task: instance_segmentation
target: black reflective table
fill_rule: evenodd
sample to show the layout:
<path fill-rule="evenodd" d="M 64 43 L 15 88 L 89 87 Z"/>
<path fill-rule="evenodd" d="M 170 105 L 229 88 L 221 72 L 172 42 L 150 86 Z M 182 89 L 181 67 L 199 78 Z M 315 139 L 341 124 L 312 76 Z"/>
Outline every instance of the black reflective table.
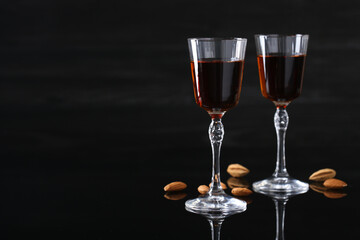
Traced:
<path fill-rule="evenodd" d="M 137 239 L 290 239 L 342 239 L 346 238 L 357 239 L 360 235 L 358 225 L 359 203 L 359 176 L 350 174 L 354 171 L 344 169 L 338 170 L 338 176 L 350 185 L 339 194 L 323 193 L 316 187 L 303 194 L 290 197 L 267 196 L 255 192 L 244 199 L 248 202 L 248 208 L 245 212 L 222 218 L 215 216 L 202 216 L 186 211 L 184 204 L 186 200 L 196 197 L 198 185 L 208 183 L 208 169 L 194 168 L 191 159 L 176 167 L 170 163 L 165 163 L 173 150 L 161 152 L 158 159 L 162 159 L 165 167 L 160 164 L 152 165 L 135 159 L 131 164 L 131 158 L 124 159 L 120 158 L 106 164 L 94 164 L 86 163 L 85 159 L 78 165 L 69 163 L 65 157 L 63 165 L 54 154 L 54 159 L 60 165 L 51 167 L 44 162 L 46 169 L 42 169 L 34 158 L 21 161 L 22 165 L 17 169 L 8 167 L 1 171 L 1 239 L 22 239 L 26 238 L 49 239 L 122 239 L 126 238 Z M 166 184 L 175 180 L 181 180 L 188 184 L 188 188 L 176 194 L 166 194 L 163 189 Z M 249 184 L 271 172 L 272 169 L 263 169 L 257 172 L 250 167 L 251 173 L 244 178 Z M 292 171 L 305 181 L 308 174 L 304 174 L 300 171 Z M 133 152 L 135 156 L 148 156 L 151 151 L 145 152 Z M 225 183 L 230 176 L 224 171 L 221 177 Z M 61 158 L 67 156 L 59 152 Z M 230 188 L 225 191 L 230 194 Z M 156 166 L 157 170 L 150 166 Z M 75 162 L 80 160 L 74 158 Z"/>
<path fill-rule="evenodd" d="M 340 239 L 348 238 L 358 239 L 360 235 L 358 224 L 360 195 L 359 190 L 360 175 L 356 157 L 358 141 L 354 137 L 358 134 L 352 123 L 356 118 L 333 117 L 324 122 L 322 114 L 330 113 L 334 106 L 324 110 L 312 128 L 308 123 L 308 104 L 299 104 L 292 114 L 297 115 L 289 128 L 287 147 L 287 159 L 288 169 L 292 176 L 307 182 L 312 172 L 329 166 L 337 171 L 337 177 L 349 183 L 342 196 L 330 196 L 311 189 L 306 193 L 286 199 L 277 199 L 255 192 L 246 199 L 249 203 L 247 211 L 221 219 L 210 219 L 211 225 L 206 217 L 186 211 L 184 204 L 186 200 L 198 196 L 197 186 L 210 183 L 211 153 L 205 126 L 208 121 L 207 114 L 190 104 L 172 109 L 160 107 L 147 108 L 138 107 L 125 109 L 96 107 L 59 108 L 49 107 L 16 108 L 3 106 L 3 131 L 0 168 L 1 210 L 0 215 L 1 239 L 125 239 L 212 239 L 211 224 L 215 238 L 230 239 Z M 232 112 L 233 118 L 223 118 L 227 125 L 223 147 L 221 179 L 226 183 L 230 177 L 225 168 L 231 163 L 240 163 L 251 170 L 245 178 L 249 185 L 270 175 L 274 167 L 276 148 L 273 140 L 276 136 L 271 123 L 262 125 L 272 118 L 272 113 L 266 110 L 268 106 L 255 108 L 260 120 L 242 118 L 243 113 L 254 111 L 253 107 L 246 102 Z M 179 196 L 167 196 L 162 187 L 173 181 L 183 181 L 189 185 Z M 191 108 L 191 117 L 179 118 L 179 113 L 185 113 Z M 120 109 L 128 112 L 126 117 L 119 113 Z M 309 137 L 315 129 L 317 133 L 314 138 Z M 147 118 L 151 112 L 158 118 Z M 218 221 L 222 222 L 220 232 Z M 342 121 L 347 124 L 338 125 Z"/>

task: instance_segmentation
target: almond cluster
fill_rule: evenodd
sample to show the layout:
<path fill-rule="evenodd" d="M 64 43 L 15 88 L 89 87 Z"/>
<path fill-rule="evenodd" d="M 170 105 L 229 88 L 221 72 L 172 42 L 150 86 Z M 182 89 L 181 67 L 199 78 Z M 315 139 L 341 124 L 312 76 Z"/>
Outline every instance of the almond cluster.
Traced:
<path fill-rule="evenodd" d="M 325 168 L 317 171 L 312 174 L 309 178 L 309 180 L 314 181 L 310 184 L 310 188 L 315 191 L 323 194 L 327 197 L 336 199 L 337 198 L 341 198 L 347 195 L 347 194 L 342 191 L 343 188 L 347 187 L 347 183 L 344 181 L 334 177 L 336 176 L 336 170 L 329 168 Z"/>
<path fill-rule="evenodd" d="M 228 165 L 227 171 L 231 177 L 227 181 L 227 185 L 221 181 L 221 186 L 225 191 L 228 187 L 232 189 L 231 192 L 234 196 L 243 197 L 248 196 L 253 193 L 249 188 L 249 184 L 243 177 L 249 174 L 250 170 L 243 166 L 237 163 Z M 181 181 L 176 181 L 168 184 L 164 187 L 164 191 L 168 193 L 164 194 L 166 198 L 172 200 L 178 200 L 185 197 L 187 195 L 181 192 L 181 191 L 187 188 L 187 184 Z M 207 194 L 210 189 L 211 183 L 208 185 L 200 185 L 197 190 L 201 194 Z"/>
<path fill-rule="evenodd" d="M 347 183 L 344 181 L 334 177 L 336 176 L 336 170 L 329 168 L 325 168 L 317 171 L 310 175 L 309 180 L 311 181 L 310 186 L 311 189 L 317 192 L 324 194 L 326 197 L 335 199 L 345 197 L 347 194 L 342 191 L 343 188 L 347 187 Z M 234 196 L 241 197 L 245 198 L 253 193 L 247 180 L 243 178 L 245 176 L 250 173 L 250 170 L 242 165 L 237 163 L 233 163 L 235 164 L 230 164 L 227 168 L 227 172 L 230 176 L 227 181 L 227 185 L 221 181 L 221 188 L 224 189 L 231 188 L 231 192 Z M 165 194 L 164 197 L 171 200 L 179 200 L 186 197 L 186 193 L 181 191 L 187 188 L 187 184 L 181 181 L 176 181 L 168 184 L 164 187 Z M 211 184 L 207 185 L 200 185 L 197 189 L 199 193 L 203 195 L 209 192 Z M 252 201 L 249 199 L 243 199 L 249 203 Z"/>

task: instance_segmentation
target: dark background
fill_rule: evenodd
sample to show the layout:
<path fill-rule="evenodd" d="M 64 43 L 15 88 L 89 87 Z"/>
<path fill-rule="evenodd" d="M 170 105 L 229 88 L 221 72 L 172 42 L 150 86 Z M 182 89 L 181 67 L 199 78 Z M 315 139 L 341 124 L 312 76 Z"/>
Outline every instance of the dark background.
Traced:
<path fill-rule="evenodd" d="M 358 63 L 360 48 L 359 17 L 359 1 L 292 0 L 272 1 L 178 1 L 55 1 L 33 0 L 29 1 L 1 1 L 0 6 L 0 123 L 1 141 L 0 154 L 1 206 L 0 219 L 2 239 L 17 239 L 33 236 L 40 238 L 113 239 L 123 238 L 125 233 L 130 233 L 133 239 L 210 239 L 209 230 L 206 221 L 187 212 L 183 208 L 184 200 L 195 197 L 197 186 L 210 182 L 211 154 L 207 131 L 210 120 L 206 112 L 197 106 L 194 102 L 186 38 L 191 37 L 234 36 L 248 38 L 242 93 L 238 106 L 224 116 L 225 136 L 222 151 L 223 180 L 227 178 L 225 169 L 228 164 L 238 162 L 250 168 L 249 182 L 271 175 L 275 165 L 276 139 L 273 123 L 274 105 L 261 96 L 256 63 L 256 55 L 253 35 L 257 33 L 309 33 L 310 37 L 302 95 L 288 107 L 290 121 L 287 136 L 287 164 L 290 174 L 305 181 L 312 172 L 321 168 L 330 167 L 336 169 L 339 177 L 349 183 L 348 197 L 339 200 L 327 199 L 313 191 L 289 201 L 289 237 L 296 239 L 325 237 L 335 239 L 348 235 L 354 238 L 360 234 L 348 217 L 357 214 L 359 171 L 358 155 L 360 130 L 358 124 L 360 119 L 358 94 L 360 69 Z M 233 217 L 223 227 L 224 239 L 249 238 L 275 238 L 274 211 L 271 200 L 256 194 L 247 212 Z M 189 186 L 186 199 L 171 202 L 163 197 L 162 187 L 175 179 L 185 181 Z M 342 219 L 340 228 L 332 219 Z"/>

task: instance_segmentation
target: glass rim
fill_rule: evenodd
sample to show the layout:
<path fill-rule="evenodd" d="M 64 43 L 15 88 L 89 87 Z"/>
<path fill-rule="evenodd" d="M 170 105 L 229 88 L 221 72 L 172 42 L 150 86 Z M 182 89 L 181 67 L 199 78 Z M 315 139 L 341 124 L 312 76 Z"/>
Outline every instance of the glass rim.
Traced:
<path fill-rule="evenodd" d="M 301 36 L 306 37 L 304 36 L 308 37 L 309 37 L 309 34 L 256 34 L 253 36 L 258 37 L 263 37 L 261 36 L 266 37 L 299 37 Z"/>
<path fill-rule="evenodd" d="M 188 41 L 196 40 L 205 41 L 211 41 L 228 40 L 243 41 L 247 41 L 247 39 L 246 38 L 232 37 L 201 37 L 197 38 L 187 38 Z"/>

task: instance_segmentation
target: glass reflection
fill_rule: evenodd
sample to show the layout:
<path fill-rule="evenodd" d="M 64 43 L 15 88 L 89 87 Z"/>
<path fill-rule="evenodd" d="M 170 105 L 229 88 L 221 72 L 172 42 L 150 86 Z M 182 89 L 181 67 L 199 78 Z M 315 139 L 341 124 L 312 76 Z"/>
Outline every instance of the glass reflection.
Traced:
<path fill-rule="evenodd" d="M 276 215 L 276 240 L 284 240 L 284 226 L 285 214 L 286 204 L 291 197 L 304 193 L 287 193 L 267 192 L 256 191 L 256 189 L 255 192 L 260 193 L 269 197 L 271 197 L 275 205 Z"/>
<path fill-rule="evenodd" d="M 206 218 L 210 224 L 212 240 L 220 240 L 220 233 L 222 224 L 226 218 L 232 215 L 240 213 L 246 211 L 244 210 L 241 211 L 241 210 L 234 212 L 233 211 L 229 212 L 222 212 L 218 211 L 210 212 L 206 212 L 198 211 L 185 207 L 186 210 L 193 213 L 200 215 Z"/>

